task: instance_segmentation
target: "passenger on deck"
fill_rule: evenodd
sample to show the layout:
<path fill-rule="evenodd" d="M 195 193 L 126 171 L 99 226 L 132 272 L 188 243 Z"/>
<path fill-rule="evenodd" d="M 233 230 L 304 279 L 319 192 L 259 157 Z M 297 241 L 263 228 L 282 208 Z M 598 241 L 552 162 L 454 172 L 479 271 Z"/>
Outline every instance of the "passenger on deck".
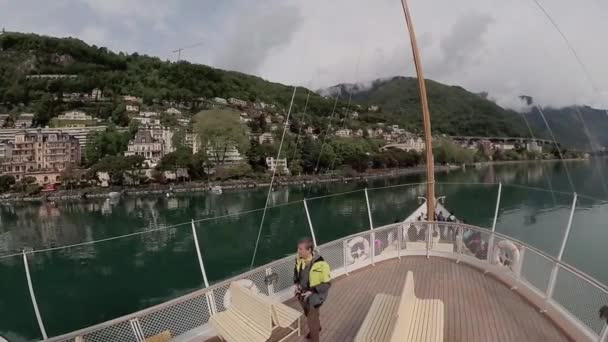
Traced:
<path fill-rule="evenodd" d="M 330 268 L 328 263 L 318 254 L 314 252 L 314 244 L 311 238 L 304 238 L 298 242 L 297 249 L 297 256 L 294 271 L 294 288 L 295 295 L 298 299 L 307 319 L 309 331 L 307 338 L 314 342 L 318 342 L 321 329 L 320 318 L 320 307 L 327 298 L 330 285 Z"/>

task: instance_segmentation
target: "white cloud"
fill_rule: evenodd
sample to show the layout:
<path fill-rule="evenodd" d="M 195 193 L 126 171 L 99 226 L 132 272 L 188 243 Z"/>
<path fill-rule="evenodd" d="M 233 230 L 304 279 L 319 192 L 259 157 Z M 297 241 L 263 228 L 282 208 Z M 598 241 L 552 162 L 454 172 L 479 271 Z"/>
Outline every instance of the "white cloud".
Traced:
<path fill-rule="evenodd" d="M 163 21 L 175 14 L 177 10 L 178 2 L 165 0 L 79 0 L 87 5 L 93 10 L 102 15 L 119 16 L 134 19 L 141 19 L 153 21 Z"/>
<path fill-rule="evenodd" d="M 102 45 L 107 44 L 107 32 L 104 28 L 100 27 L 89 26 L 83 29 L 78 36 L 81 39 L 85 41 L 90 44 Z"/>
<path fill-rule="evenodd" d="M 309 0 L 225 1 L 181 0 L 69 0 L 53 1 L 31 0 L 12 1 L 0 0 L 0 22 L 10 30 L 77 36 L 97 44 L 105 43 L 110 48 L 159 55 L 164 58 L 173 57 L 172 50 L 204 40 L 204 46 L 184 51 L 183 56 L 192 61 L 254 73 L 274 81 L 307 85 L 315 89 L 339 83 L 360 83 L 383 77 L 399 75 L 414 76 L 414 69 L 400 2 L 395 0 Z M 541 1 L 558 23 L 590 71 L 596 90 L 589 82 L 559 35 L 531 0 L 508 1 L 500 0 L 432 0 L 409 0 L 427 77 L 449 84 L 457 84 L 476 92 L 487 91 L 498 103 L 515 108 L 519 107 L 517 96 L 524 94 L 534 97 L 536 104 L 559 106 L 584 103 L 608 107 L 608 70 L 605 66 L 608 48 L 604 42 L 608 24 L 608 1 L 582 0 L 575 6 L 568 0 Z"/>

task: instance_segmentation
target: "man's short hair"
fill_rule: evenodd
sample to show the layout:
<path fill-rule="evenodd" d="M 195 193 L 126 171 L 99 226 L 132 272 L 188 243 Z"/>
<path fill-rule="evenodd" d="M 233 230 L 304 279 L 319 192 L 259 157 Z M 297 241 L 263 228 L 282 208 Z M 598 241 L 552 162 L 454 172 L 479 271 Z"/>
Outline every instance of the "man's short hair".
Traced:
<path fill-rule="evenodd" d="M 298 242 L 298 246 L 304 244 L 306 249 L 313 251 L 315 246 L 314 247 L 314 243 L 312 239 L 308 237 L 304 237 L 306 238 L 301 238 Z"/>

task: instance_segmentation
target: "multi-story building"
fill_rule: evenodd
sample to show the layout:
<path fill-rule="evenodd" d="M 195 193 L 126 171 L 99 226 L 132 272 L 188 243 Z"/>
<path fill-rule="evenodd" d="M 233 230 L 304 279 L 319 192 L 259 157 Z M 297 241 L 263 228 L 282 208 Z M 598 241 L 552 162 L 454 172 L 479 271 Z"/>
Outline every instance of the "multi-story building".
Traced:
<path fill-rule="evenodd" d="M 99 101 L 103 99 L 103 95 L 101 90 L 97 88 L 96 88 L 92 90 L 91 95 L 91 99 L 94 101 Z"/>
<path fill-rule="evenodd" d="M 259 135 L 258 140 L 260 144 L 273 144 L 274 142 L 274 138 L 273 134 L 269 133 L 264 133 Z"/>
<path fill-rule="evenodd" d="M 160 125 L 160 119 L 151 117 L 135 116 L 137 117 L 133 117 L 132 120 L 136 121 L 140 124 L 138 125 Z"/>
<path fill-rule="evenodd" d="M 221 151 L 217 151 L 212 145 L 208 145 L 207 150 L 207 154 L 210 160 L 217 162 L 224 165 L 233 165 L 240 164 L 244 159 L 239 152 L 236 146 L 229 146 Z"/>
<path fill-rule="evenodd" d="M 195 154 L 199 151 L 200 147 L 200 143 L 198 142 L 198 138 L 196 133 L 190 132 L 186 132 L 184 142 L 185 146 L 191 149 L 193 154 Z"/>
<path fill-rule="evenodd" d="M 138 113 L 140 109 L 139 105 L 135 104 L 126 104 L 125 108 L 127 112 Z"/>
<path fill-rule="evenodd" d="M 15 128 L 28 128 L 32 126 L 34 115 L 33 113 L 21 113 L 15 122 Z"/>
<path fill-rule="evenodd" d="M 127 112 L 138 112 L 140 111 L 140 107 L 143 102 L 141 98 L 129 95 L 125 95 L 127 96 L 123 96 L 123 100 L 125 103 Z"/>
<path fill-rule="evenodd" d="M 0 172 L 12 175 L 18 180 L 28 176 L 45 177 L 44 181 L 39 180 L 40 183 L 48 183 L 50 178 L 44 174 L 49 173 L 56 174 L 71 165 L 77 165 L 81 160 L 81 149 L 77 139 L 66 133 L 43 133 L 39 131 L 34 133 L 24 131 L 15 134 L 13 139 L 3 141 L 2 145 L 4 145 L 2 154 L 5 155 L 0 162 Z"/>
<path fill-rule="evenodd" d="M 341 137 L 350 137 L 352 133 L 352 130 L 347 128 L 345 128 L 343 129 L 337 130 L 335 133 L 336 136 Z"/>
<path fill-rule="evenodd" d="M 80 128 L 95 125 L 100 121 L 83 112 L 79 111 L 69 111 L 51 120 L 54 127 L 71 127 Z"/>
<path fill-rule="evenodd" d="M 158 117 L 161 115 L 157 112 L 149 111 L 139 112 L 139 116 L 150 118 L 154 117 Z"/>
<path fill-rule="evenodd" d="M 218 97 L 215 97 L 213 100 L 215 103 L 223 105 L 227 105 L 228 103 L 226 99 Z"/>
<path fill-rule="evenodd" d="M 128 145 L 128 150 L 123 154 L 126 156 L 134 156 L 138 155 L 143 157 L 151 163 L 148 164 L 153 164 L 157 162 L 162 158 L 163 154 L 163 146 L 162 142 L 154 139 L 150 130 L 139 130 L 136 135 L 134 139 L 130 141 Z"/>
<path fill-rule="evenodd" d="M 84 150 L 86 146 L 88 138 L 90 137 L 90 133 L 95 132 L 106 131 L 106 126 L 91 126 L 93 127 L 75 128 L 40 128 L 18 129 L 0 129 L 0 141 L 13 140 L 15 135 L 22 132 L 30 133 L 53 134 L 59 134 L 66 133 L 77 139 L 82 150 Z M 126 131 L 128 128 L 116 128 L 120 131 Z"/>
<path fill-rule="evenodd" d="M 6 122 L 10 116 L 9 114 L 0 114 L 0 128 L 4 126 L 6 123 Z"/>
<path fill-rule="evenodd" d="M 266 164 L 269 170 L 269 171 L 274 172 L 275 170 L 281 174 L 289 174 L 290 172 L 287 165 L 288 165 L 287 162 L 286 158 L 282 158 L 276 159 L 273 157 L 266 157 Z"/>
<path fill-rule="evenodd" d="M 247 106 L 247 102 L 239 99 L 233 98 L 229 98 L 228 101 L 229 104 L 236 106 L 242 107 L 246 107 Z"/>
<path fill-rule="evenodd" d="M 181 111 L 173 107 L 166 110 L 165 113 L 169 114 L 170 115 L 179 116 L 183 113 Z"/>
<path fill-rule="evenodd" d="M 538 144 L 538 142 L 534 141 L 532 141 L 526 144 L 526 150 L 532 152 L 542 153 L 543 149 L 542 150 L 542 145 Z"/>
<path fill-rule="evenodd" d="M 177 120 L 178 124 L 179 125 L 185 127 L 189 127 L 191 123 L 191 119 L 187 118 L 180 118 Z"/>
<path fill-rule="evenodd" d="M 174 132 L 172 129 L 158 125 L 147 128 L 151 133 L 153 140 L 157 141 L 162 143 L 163 150 L 162 155 L 173 152 L 175 149 L 173 145 L 173 138 Z"/>

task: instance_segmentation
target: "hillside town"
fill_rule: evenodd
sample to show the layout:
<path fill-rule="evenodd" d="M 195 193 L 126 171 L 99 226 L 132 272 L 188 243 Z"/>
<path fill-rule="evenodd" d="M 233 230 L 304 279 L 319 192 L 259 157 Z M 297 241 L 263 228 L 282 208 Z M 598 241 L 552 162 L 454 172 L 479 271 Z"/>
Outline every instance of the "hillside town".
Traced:
<path fill-rule="evenodd" d="M 376 142 L 375 150 L 366 151 L 380 154 L 399 151 L 420 155 L 425 148 L 425 143 L 419 135 L 399 127 L 382 123 L 371 124 L 359 122 L 359 105 L 350 109 L 342 108 L 341 120 L 329 121 L 326 127 L 309 125 L 302 115 L 294 115 L 298 120 L 298 126 L 295 130 L 291 122 L 286 122 L 286 112 L 276 104 L 247 101 L 235 98 L 198 98 L 196 103 L 172 101 L 154 101 L 153 105 L 145 105 L 141 97 L 129 95 L 120 96 L 119 102 L 129 120 L 128 126 L 117 127 L 86 110 L 97 104 L 117 102 L 106 95 L 97 87 L 89 93 L 65 93 L 53 100 L 69 104 L 75 109 L 66 111 L 51 119 L 49 126 L 37 127 L 34 122 L 34 114 L 28 112 L 0 114 L 0 172 L 8 185 L 25 183 L 33 189 L 40 187 L 45 191 L 55 190 L 77 171 L 80 178 L 72 183 L 102 186 L 114 184 L 137 184 L 152 181 L 172 181 L 190 177 L 185 167 L 159 168 L 164 158 L 183 148 L 193 155 L 204 153 L 207 180 L 216 173 L 217 167 L 228 168 L 257 163 L 256 158 L 262 158 L 264 173 L 276 172 L 281 175 L 297 175 L 307 172 L 287 156 L 276 159 L 276 151 L 269 149 L 261 156 L 247 155 L 252 146 L 276 146 L 285 127 L 296 144 L 308 139 L 322 145 L 332 141 L 352 141 L 367 140 Z M 95 150 L 97 146 L 89 146 L 93 137 L 109 130 L 130 135 L 125 150 L 119 153 L 125 157 L 138 157 L 138 177 L 119 176 L 123 181 L 116 181 L 109 170 L 95 169 L 94 161 L 88 159 L 86 151 Z M 238 113 L 238 120 L 250 143 L 244 149 L 232 143 L 220 149 L 195 130 L 194 110 L 227 110 Z M 489 161 L 499 153 L 522 150 L 543 155 L 543 142 L 521 138 L 439 137 L 462 149 L 481 152 Z M 370 167 L 402 167 L 402 163 L 379 165 L 372 158 L 367 161 Z M 362 110 L 373 113 L 381 110 L 378 106 L 373 105 Z M 355 169 L 362 171 L 368 169 L 366 165 Z M 317 154 L 317 165 L 323 156 Z M 325 172 L 335 171 L 326 166 Z M 421 163 L 419 156 L 413 164 Z M 318 164 L 313 173 L 319 173 Z"/>

